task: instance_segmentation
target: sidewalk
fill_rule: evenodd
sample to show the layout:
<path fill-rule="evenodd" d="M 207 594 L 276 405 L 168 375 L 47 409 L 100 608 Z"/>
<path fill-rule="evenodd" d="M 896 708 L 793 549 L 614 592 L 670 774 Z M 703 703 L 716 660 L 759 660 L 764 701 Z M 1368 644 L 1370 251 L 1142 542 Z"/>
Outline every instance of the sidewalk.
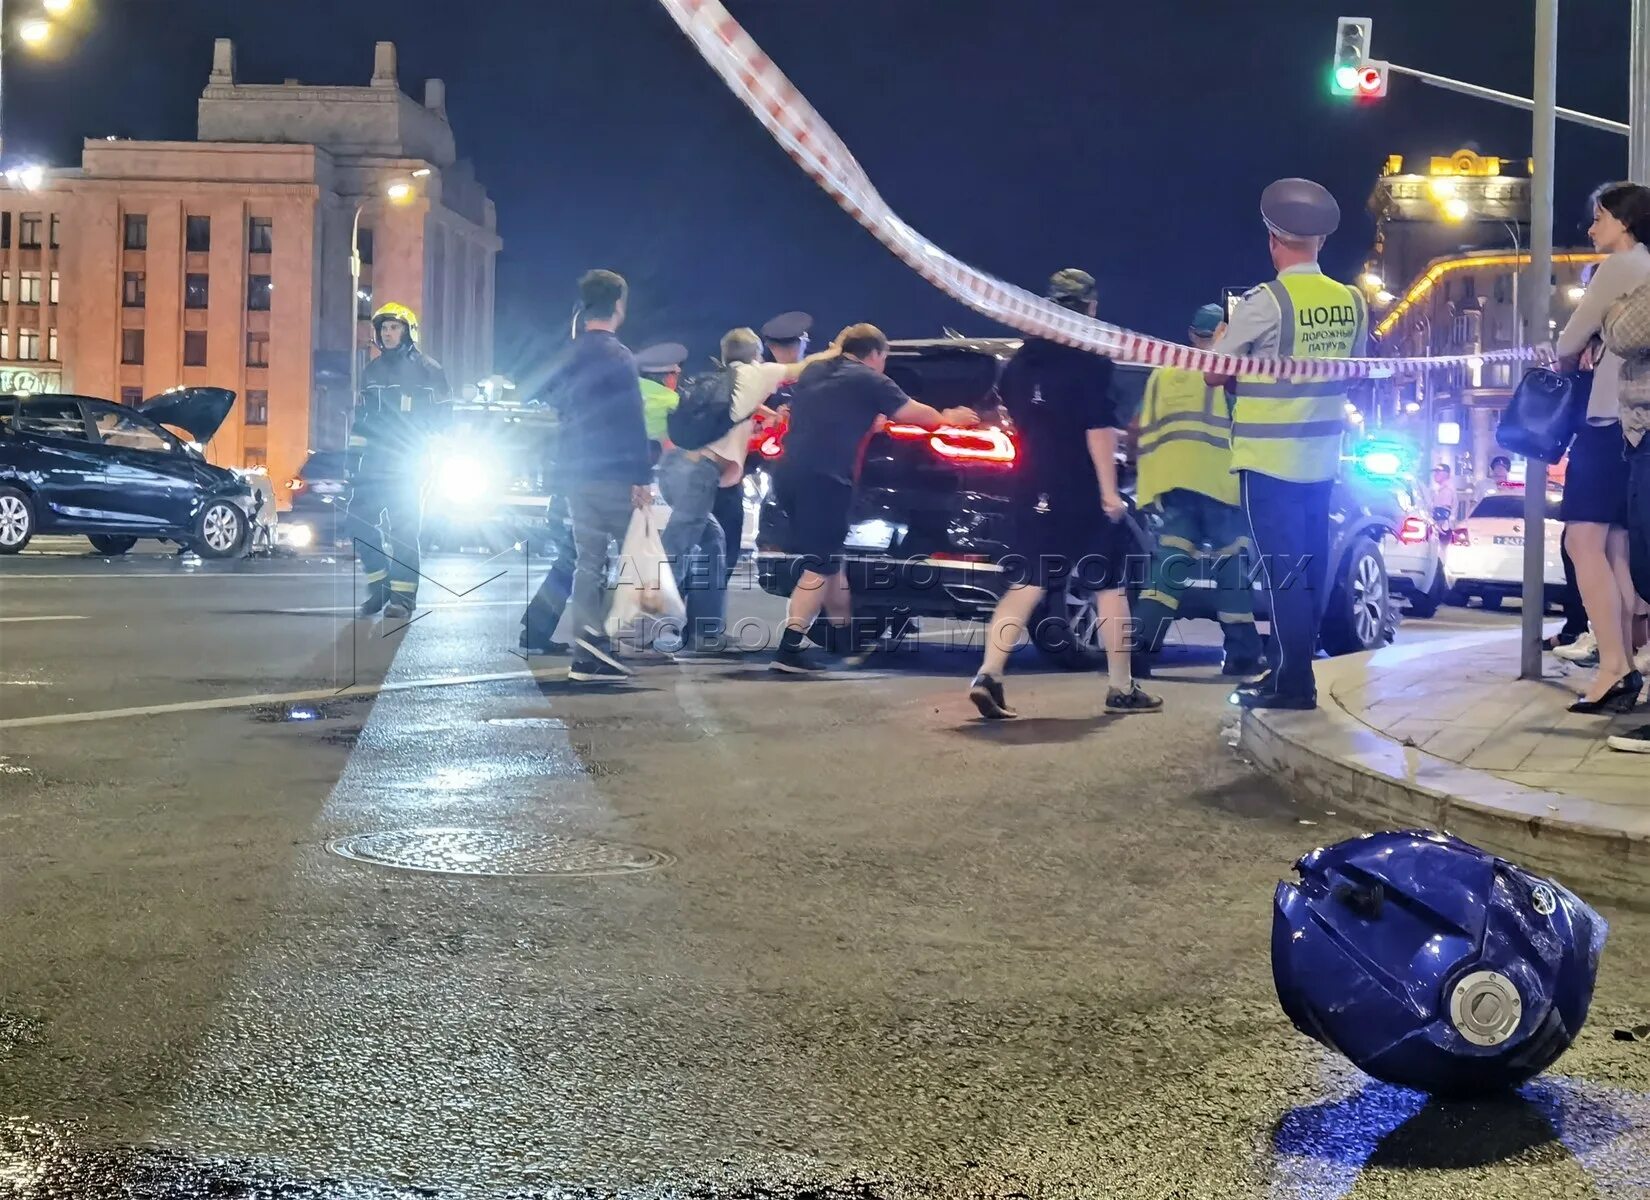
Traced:
<path fill-rule="evenodd" d="M 1518 633 L 1509 629 L 1318 662 L 1319 711 L 1311 713 L 1246 712 L 1240 745 L 1265 770 L 1322 805 L 1381 826 L 1408 824 L 1448 830 L 1535 869 L 1548 871 L 1587 894 L 1639 895 L 1650 882 L 1650 756 L 1614 752 L 1605 745 L 1606 735 L 1650 723 L 1650 708 L 1614 719 L 1573 715 L 1565 710 L 1590 674 L 1547 656 L 1547 677 L 1537 682 L 1517 680 Z"/>

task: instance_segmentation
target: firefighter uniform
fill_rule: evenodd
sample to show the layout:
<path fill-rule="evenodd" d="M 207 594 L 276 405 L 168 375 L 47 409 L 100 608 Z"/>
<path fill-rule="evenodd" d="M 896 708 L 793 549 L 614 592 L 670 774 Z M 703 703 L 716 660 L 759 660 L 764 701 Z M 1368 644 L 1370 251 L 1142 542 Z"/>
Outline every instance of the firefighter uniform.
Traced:
<path fill-rule="evenodd" d="M 1234 698 L 1248 707 L 1309 709 L 1317 704 L 1312 664 L 1327 600 L 1331 494 L 1347 426 L 1348 383 L 1344 380 L 1310 380 L 1241 374 L 1232 383 L 1232 465 L 1238 476 L 1241 503 L 1271 603 L 1270 672 L 1257 683 L 1239 688 Z M 1361 293 L 1326 276 L 1314 259 L 1283 266 L 1277 279 L 1249 291 L 1234 311 L 1226 332 L 1213 348 L 1218 352 L 1259 357 L 1340 358 L 1365 354 L 1369 319 Z M 1262 217 L 1274 236 L 1274 257 L 1281 247 L 1319 242 L 1337 229 L 1341 211 L 1324 187 L 1304 179 L 1284 179 L 1268 186 L 1261 200 Z"/>
<path fill-rule="evenodd" d="M 1225 640 L 1225 674 L 1245 677 L 1259 673 L 1261 653 L 1245 563 L 1250 547 L 1236 476 L 1232 475 L 1231 414 L 1224 389 L 1206 382 L 1201 372 L 1159 367 L 1147 380 L 1136 439 L 1138 505 L 1158 507 L 1161 521 L 1148 585 L 1136 602 L 1137 651 L 1149 657 L 1159 651 L 1190 584 L 1211 578 L 1215 585 L 1217 615 Z M 1210 304 L 1198 311 L 1189 332 L 1205 345 L 1224 321 L 1221 306 Z"/>
<path fill-rule="evenodd" d="M 444 425 L 451 394 L 442 368 L 416 348 L 417 318 L 409 308 L 390 303 L 373 315 L 374 339 L 380 353 L 364 369 L 348 442 L 347 469 L 351 485 L 349 521 L 369 591 L 360 613 L 368 616 L 388 608 L 392 617 L 408 616 L 416 605 L 419 575 L 419 547 L 424 497 L 424 468 L 430 438 Z M 397 344 L 386 347 L 385 324 L 398 322 L 404 330 Z"/>

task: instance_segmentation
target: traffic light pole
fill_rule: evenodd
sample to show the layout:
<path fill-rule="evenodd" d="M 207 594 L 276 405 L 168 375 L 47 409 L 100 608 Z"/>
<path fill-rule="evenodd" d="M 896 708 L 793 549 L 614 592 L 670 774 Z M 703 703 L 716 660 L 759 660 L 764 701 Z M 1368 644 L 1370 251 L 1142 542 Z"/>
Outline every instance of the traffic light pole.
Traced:
<path fill-rule="evenodd" d="M 1531 196 L 1531 255 L 1524 291 L 1527 345 L 1538 346 L 1548 342 L 1552 287 L 1559 0 L 1536 0 Z M 1545 613 L 1545 535 L 1547 492 L 1547 464 L 1528 459 L 1525 474 L 1522 609 L 1521 679 L 1542 678 L 1542 624 Z"/>
<path fill-rule="evenodd" d="M 1390 73 L 1406 75 L 1436 87 L 1534 112 L 1540 101 L 1387 62 L 1386 67 Z M 1553 111 L 1556 117 L 1592 128 L 1629 136 L 1630 126 L 1625 123 L 1570 109 L 1554 106 Z M 1647 52 L 1635 51 L 1634 59 L 1635 65 L 1644 63 Z M 1632 0 L 1638 9 L 1650 9 L 1650 0 Z M 1643 83 L 1635 77 L 1635 83 Z"/>

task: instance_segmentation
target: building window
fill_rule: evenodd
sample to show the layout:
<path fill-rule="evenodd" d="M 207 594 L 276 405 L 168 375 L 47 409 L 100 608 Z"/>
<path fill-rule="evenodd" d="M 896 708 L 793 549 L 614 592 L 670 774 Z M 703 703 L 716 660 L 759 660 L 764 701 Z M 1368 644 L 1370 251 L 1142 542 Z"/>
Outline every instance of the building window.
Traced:
<path fill-rule="evenodd" d="M 140 214 L 127 214 L 124 219 L 124 249 L 129 250 L 147 250 L 148 216 Z"/>
<path fill-rule="evenodd" d="M 247 352 L 246 359 L 248 367 L 269 367 L 269 334 L 262 332 L 249 332 L 247 336 Z"/>
<path fill-rule="evenodd" d="M 141 404 L 144 399 L 143 390 L 138 387 L 121 387 L 120 392 L 120 403 L 127 406 L 135 407 Z"/>
<path fill-rule="evenodd" d="M 266 426 L 268 422 L 268 394 L 266 390 L 247 390 L 245 401 L 245 421 L 248 426 Z"/>
<path fill-rule="evenodd" d="M 127 329 L 122 331 L 122 339 L 121 348 L 122 352 L 121 363 L 128 365 L 140 365 L 144 363 L 144 331 L 140 329 Z"/>
<path fill-rule="evenodd" d="M 190 330 L 184 333 L 184 366 L 201 367 L 207 365 L 207 335 L 205 331 Z"/>
<path fill-rule="evenodd" d="M 125 272 L 123 280 L 123 308 L 144 308 L 146 304 L 146 276 L 144 272 Z"/>
<path fill-rule="evenodd" d="M 57 327 L 52 327 L 48 330 L 47 345 L 47 361 L 57 362 L 61 361 L 59 346 L 59 335 Z"/>
<path fill-rule="evenodd" d="M 186 276 L 185 299 L 185 309 L 203 310 L 208 308 L 209 296 L 209 275 L 192 273 Z"/>
<path fill-rule="evenodd" d="M 11 360 L 10 345 L 10 332 L 9 328 L 0 328 L 0 360 Z"/>
<path fill-rule="evenodd" d="M 51 271 L 49 278 L 49 304 L 56 305 L 60 303 L 61 278 L 59 272 Z"/>
<path fill-rule="evenodd" d="M 43 220 L 42 213 L 22 213 L 19 219 L 19 249 L 40 249 Z"/>
<path fill-rule="evenodd" d="M 374 231 L 369 228 L 359 229 L 358 240 L 358 249 L 360 258 L 363 265 L 372 265 L 374 260 Z"/>
<path fill-rule="evenodd" d="M 186 221 L 186 248 L 188 252 L 201 253 L 208 252 L 211 247 L 211 218 L 207 216 L 189 215 Z"/>
<path fill-rule="evenodd" d="M 369 320 L 372 315 L 372 290 L 370 285 L 364 285 L 357 291 L 357 318 L 362 321 Z"/>
<path fill-rule="evenodd" d="M 0 271 L 0 303 L 11 303 L 11 276 L 9 272 Z"/>
<path fill-rule="evenodd" d="M 49 219 L 49 248 L 54 249 L 60 249 L 60 233 L 61 221 L 59 213 L 52 213 Z"/>
<path fill-rule="evenodd" d="M 12 242 L 12 214 L 8 212 L 0 213 L 0 248 L 10 249 Z"/>
<path fill-rule="evenodd" d="M 249 219 L 249 252 L 255 254 L 268 254 L 272 252 L 273 234 L 273 224 L 271 219 L 254 217 Z"/>
<path fill-rule="evenodd" d="M 26 272 L 21 273 L 19 281 L 19 294 L 18 303 L 27 305 L 39 305 L 41 296 L 41 277 L 39 272 Z"/>
<path fill-rule="evenodd" d="M 266 275 L 254 275 L 249 277 L 248 288 L 247 307 L 249 311 L 268 312 L 271 308 L 273 285 L 271 277 Z"/>
<path fill-rule="evenodd" d="M 40 335 L 39 330 L 26 328 L 19 331 L 18 346 L 18 361 L 37 361 L 40 356 Z"/>

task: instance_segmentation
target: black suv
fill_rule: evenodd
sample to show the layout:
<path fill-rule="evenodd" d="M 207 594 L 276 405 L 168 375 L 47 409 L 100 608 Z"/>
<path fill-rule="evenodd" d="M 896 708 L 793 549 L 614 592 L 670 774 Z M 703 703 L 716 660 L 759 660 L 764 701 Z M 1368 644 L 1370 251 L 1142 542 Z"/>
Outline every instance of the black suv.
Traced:
<path fill-rule="evenodd" d="M 1020 344 L 1010 339 L 953 339 L 893 342 L 886 371 L 910 396 L 938 409 L 969 406 L 987 422 L 980 429 L 931 431 L 894 424 L 869 438 L 852 504 L 846 566 L 858 617 L 880 619 L 884 633 L 898 638 L 917 616 L 986 621 L 1005 587 L 1003 563 L 1010 537 L 1007 485 L 1017 467 L 1015 433 L 999 406 L 996 387 L 1003 366 Z M 1373 649 L 1392 637 L 1394 620 L 1381 541 L 1396 534 L 1403 516 L 1382 490 L 1341 483 L 1336 486 L 1332 516 L 1332 592 L 1320 639 L 1332 655 Z M 1094 593 L 1076 586 L 1050 597 L 1033 628 L 1033 639 L 1042 653 L 1068 668 L 1092 667 L 1102 655 Z M 755 490 L 763 497 L 756 558 L 761 587 L 772 595 L 789 596 L 801 570 L 787 547 L 788 518 L 773 488 L 758 480 Z M 1195 574 L 1179 613 L 1186 618 L 1214 618 L 1213 563 L 1208 561 Z M 1131 572 L 1131 586 L 1140 587 L 1154 535 L 1152 518 L 1132 511 L 1128 519 L 1142 553 L 1141 566 Z M 1117 373 L 1126 411 L 1137 406 L 1149 370 L 1121 365 Z M 764 472 L 783 460 L 783 438 L 773 435 L 761 447 Z M 1266 617 L 1266 594 L 1256 585 L 1257 616 Z M 1125 491 L 1131 472 L 1124 466 Z"/>

